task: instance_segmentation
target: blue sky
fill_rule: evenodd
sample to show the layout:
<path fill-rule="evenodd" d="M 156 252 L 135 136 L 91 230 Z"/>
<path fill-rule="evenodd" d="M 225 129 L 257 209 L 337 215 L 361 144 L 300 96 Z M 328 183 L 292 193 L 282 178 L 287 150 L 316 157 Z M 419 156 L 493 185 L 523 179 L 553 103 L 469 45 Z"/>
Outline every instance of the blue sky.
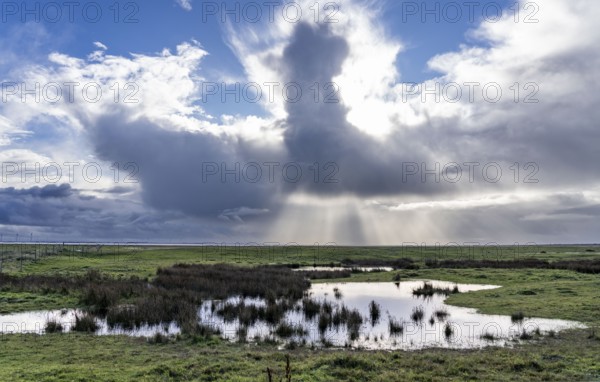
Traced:
<path fill-rule="evenodd" d="M 233 0 L 211 2 L 219 6 L 216 12 L 204 3 L 191 1 L 191 10 L 184 9 L 176 1 L 134 2 L 101 2 L 87 8 L 84 2 L 73 8 L 73 22 L 69 16 L 69 8 L 61 6 L 61 17 L 55 16 L 54 8 L 45 9 L 43 4 L 35 0 L 28 0 L 18 6 L 16 15 L 11 7 L 4 12 L 6 30 L 22 27 L 23 21 L 40 26 L 46 31 L 47 37 L 36 53 L 43 56 L 56 50 L 77 57 L 86 57 L 94 48 L 92 43 L 99 41 L 107 46 L 111 55 L 127 55 L 131 53 L 150 54 L 173 48 L 183 41 L 197 40 L 210 54 L 203 61 L 203 69 L 215 79 L 220 73 L 243 78 L 244 68 L 228 45 L 224 34 L 225 22 L 235 22 L 235 16 L 227 11 L 239 8 L 238 16 L 241 24 L 254 16 L 253 10 L 245 7 L 250 3 Z M 509 8 L 516 3 L 510 0 L 497 0 L 442 2 L 435 0 L 412 2 L 398 1 L 373 2 L 382 10 L 377 21 L 391 37 L 405 43 L 405 50 L 396 62 L 402 81 L 417 83 L 438 75 L 427 66 L 428 61 L 437 54 L 458 49 L 463 43 L 482 44 L 467 33 L 488 17 L 494 20 L 501 6 L 503 13 L 513 13 Z M 226 113 L 227 108 L 218 101 L 204 106 L 212 113 Z M 261 113 L 260 108 L 242 101 L 241 111 L 245 113 Z M 259 5 L 263 16 L 260 20 L 267 18 L 269 7 L 260 2 L 251 2 Z M 25 42 L 17 49 L 27 55 L 31 54 L 29 45 Z M 281 6 L 276 6 L 273 11 L 279 18 Z M 35 10 L 37 6 L 40 11 L 27 14 L 26 9 Z M 322 10 L 322 16 L 334 11 Z M 334 3 L 341 10 L 345 4 Z M 97 16 L 96 9 L 101 9 L 102 14 Z M 327 2 L 321 2 L 319 7 L 323 8 Z M 36 13 L 41 23 L 35 22 Z M 315 13 L 305 16 L 312 18 Z M 56 17 L 58 22 L 50 22 Z"/>
<path fill-rule="evenodd" d="M 0 34 L 2 98 L 0 105 L 0 231 L 6 235 L 27 234 L 53 239 L 176 241 L 335 242 L 342 244 L 398 244 L 404 242 L 595 242 L 600 202 L 597 162 L 597 69 L 600 58 L 596 23 L 600 8 L 593 0 L 508 1 L 504 0 L 474 2 L 345 0 L 339 2 L 287 1 L 285 9 L 303 9 L 300 22 L 285 20 L 278 4 L 272 21 L 264 2 L 162 0 L 153 2 L 81 2 L 70 21 L 65 7 L 58 23 L 46 2 L 30 1 L 3 4 Z M 228 86 L 258 84 L 263 96 L 259 102 L 235 101 L 216 87 L 213 94 L 206 85 L 225 82 Z M 78 83 L 74 101 L 23 98 L 22 89 L 45 89 L 54 82 L 66 96 L 65 83 Z M 253 23 L 244 18 L 222 22 L 223 3 L 229 10 L 261 5 L 262 17 Z M 291 83 L 302 90 L 302 98 L 292 102 L 281 90 Z M 102 89 L 97 101 L 80 96 L 82 86 Z M 40 23 L 30 14 L 22 20 L 23 7 L 41 10 Z M 279 86 L 268 100 L 266 83 Z M 103 11 L 97 22 L 89 22 L 98 7 Z M 97 180 L 86 171 L 102 171 Z M 63 173 L 54 183 L 49 175 Z M 328 14 L 339 22 L 326 22 Z"/>

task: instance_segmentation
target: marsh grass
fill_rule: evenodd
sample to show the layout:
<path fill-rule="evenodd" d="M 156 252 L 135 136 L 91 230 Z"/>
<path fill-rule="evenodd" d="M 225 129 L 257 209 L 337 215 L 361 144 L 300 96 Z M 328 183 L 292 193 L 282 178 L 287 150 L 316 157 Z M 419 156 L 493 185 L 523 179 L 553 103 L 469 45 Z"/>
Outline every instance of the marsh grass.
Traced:
<path fill-rule="evenodd" d="M 408 269 L 417 270 L 420 268 L 418 264 L 416 264 L 414 260 L 410 258 L 388 259 L 378 259 L 374 258 L 370 259 L 351 259 L 347 258 L 342 261 L 342 265 L 354 268 L 363 268 L 367 267 L 374 268 L 392 267 L 394 269 Z"/>
<path fill-rule="evenodd" d="M 175 321 L 185 334 L 195 334 L 198 330 L 198 310 L 203 298 L 222 299 L 234 296 L 262 298 L 267 302 L 266 307 L 258 307 L 251 304 L 238 303 L 238 304 L 227 303 L 221 306 L 212 303 L 211 308 L 227 322 L 238 319 L 242 325 L 249 326 L 260 320 L 276 325 L 304 294 L 311 284 L 302 275 L 283 267 L 266 267 L 246 268 L 229 265 L 189 265 L 179 264 L 172 267 L 159 269 L 156 277 L 150 284 L 146 280 L 134 277 L 128 279 L 118 278 L 111 278 L 96 271 L 91 271 L 83 275 L 70 278 L 59 276 L 40 276 L 19 278 L 0 275 L 1 281 L 14 287 L 24 289 L 39 289 L 80 294 L 79 302 L 93 315 L 105 318 L 110 327 L 120 326 L 124 329 L 133 329 L 145 324 L 152 325 L 167 324 Z M 90 325 L 86 326 L 87 316 L 82 316 L 81 331 L 92 331 Z"/>
<path fill-rule="evenodd" d="M 350 269 L 346 270 L 304 270 L 296 272 L 309 279 L 338 279 L 351 278 L 353 271 Z"/>
<path fill-rule="evenodd" d="M 570 270 L 582 273 L 595 274 L 600 273 L 600 260 L 596 259 L 588 260 L 581 259 L 575 260 L 563 260 L 551 261 L 532 258 L 528 259 L 508 260 L 460 260 L 426 261 L 426 265 L 430 268 L 452 268 L 456 269 L 473 268 L 519 269 L 527 268 L 532 269 L 549 269 Z"/>
<path fill-rule="evenodd" d="M 155 286 L 164 288 L 168 290 L 188 290 L 193 292 L 203 299 L 223 299 L 232 296 L 264 298 L 269 301 L 281 297 L 297 300 L 301 299 L 305 291 L 309 288 L 310 284 L 300 272 L 294 272 L 286 267 L 261 266 L 252 268 L 248 268 L 222 264 L 213 265 L 191 264 L 178 264 L 168 268 L 159 268 L 156 279 L 152 282 Z"/>

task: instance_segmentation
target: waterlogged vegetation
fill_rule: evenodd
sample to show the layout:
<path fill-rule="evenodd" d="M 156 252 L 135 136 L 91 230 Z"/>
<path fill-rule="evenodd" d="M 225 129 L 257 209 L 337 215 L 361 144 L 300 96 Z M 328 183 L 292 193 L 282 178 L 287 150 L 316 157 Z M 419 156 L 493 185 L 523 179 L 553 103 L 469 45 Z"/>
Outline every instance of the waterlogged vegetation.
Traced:
<path fill-rule="evenodd" d="M 243 343 L 269 341 L 292 349 L 300 346 L 411 350 L 428 347 L 470 348 L 490 345 L 480 337 L 491 330 L 498 338 L 497 346 L 512 345 L 515 340 L 531 338 L 531 332 L 543 333 L 584 326 L 574 322 L 554 320 L 477 314 L 474 310 L 444 305 L 447 294 L 497 288 L 491 285 L 455 284 L 436 281 L 413 281 L 369 283 L 310 284 L 301 274 L 284 267 L 268 267 L 242 268 L 229 265 L 176 265 L 169 268 L 159 269 L 157 277 L 150 282 L 137 279 L 112 280 L 93 273 L 77 279 L 76 285 L 84 289 L 82 300 L 87 305 L 84 311 L 61 311 L 58 322 L 55 314 L 40 312 L 0 317 L 0 324 L 7 326 L 22 320 L 22 325 L 11 325 L 18 332 L 35 331 L 36 327 L 46 327 L 50 333 L 59 325 L 67 331 L 143 336 L 196 335 L 203 333 L 218 333 L 222 338 Z M 54 281 L 63 288 L 73 286 L 56 276 Z M 345 297 L 336 298 L 336 291 Z"/>
<path fill-rule="evenodd" d="M 74 325 L 64 325 L 59 317 L 43 326 L 44 336 L 2 335 L 0 380 L 58 380 L 69 379 L 124 380 L 268 380 L 267 368 L 273 380 L 398 380 L 459 380 L 472 379 L 515 380 L 591 380 L 600 378 L 599 315 L 598 247 L 584 246 L 559 247 L 547 246 L 479 248 L 469 253 L 463 248 L 380 248 L 290 247 L 283 250 L 259 248 L 139 248 L 121 246 L 83 249 L 62 248 L 42 256 L 11 257 L 5 247 L 0 284 L 1 313 L 47 309 L 78 308 Z M 505 334 L 488 328 L 475 334 L 475 340 L 490 345 L 480 350 L 427 349 L 416 351 L 378 352 L 394 340 L 404 344 L 417 327 L 434 328 L 446 345 L 465 337 L 454 307 L 477 308 L 482 313 L 502 316 L 516 329 L 509 347 L 498 347 L 506 342 Z M 403 312 L 391 312 L 384 299 L 366 295 L 359 305 L 353 305 L 353 283 L 380 282 L 407 293 L 418 304 Z M 109 327 L 141 327 L 157 321 L 160 332 L 141 338 L 90 335 L 91 331 L 105 334 Z M 582 321 L 588 328 L 567 330 L 525 327 L 533 317 Z M 236 332 L 220 332 L 207 318 L 230 321 Z M 468 291 L 461 284 L 497 285 L 501 288 Z M 252 325 L 264 321 L 269 325 L 265 336 L 256 336 Z M 284 275 L 279 283 L 275 273 L 256 281 L 245 274 L 272 272 Z M 342 345 L 352 340 L 356 346 L 334 350 L 319 350 L 324 347 Z M 201 307 L 201 321 L 193 320 L 190 307 Z M 424 310 L 417 323 L 410 317 L 419 305 Z M 46 350 L 42 356 L 32 352 L 32 341 Z M 215 267 L 194 266 L 190 264 L 222 264 Z M 174 320 L 175 326 L 164 327 L 165 320 Z M 314 265 L 341 269 L 314 269 Z M 235 278 L 227 277 L 229 271 L 237 272 Z M 25 365 L 37 361 L 35 370 Z M 433 303 L 437 299 L 445 300 L 445 305 Z M 446 280 L 445 285 L 427 280 Z M 121 355 L 118 361 L 110 353 Z"/>

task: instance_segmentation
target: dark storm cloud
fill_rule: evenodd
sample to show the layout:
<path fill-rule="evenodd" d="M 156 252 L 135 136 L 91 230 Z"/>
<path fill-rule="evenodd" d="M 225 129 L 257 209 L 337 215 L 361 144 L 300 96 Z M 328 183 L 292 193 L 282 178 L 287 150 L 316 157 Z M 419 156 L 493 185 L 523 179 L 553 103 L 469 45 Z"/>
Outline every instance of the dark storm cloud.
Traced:
<path fill-rule="evenodd" d="M 64 198 L 68 197 L 72 194 L 72 190 L 70 184 L 63 184 L 61 185 L 49 185 L 42 187 L 34 187 L 27 189 L 18 189 L 12 188 L 0 189 L 0 194 L 6 196 L 20 197 L 29 196 L 42 199 L 47 198 Z"/>
<path fill-rule="evenodd" d="M 66 241 L 78 240 L 95 241 L 110 241 L 116 239 L 149 242 L 158 242 L 171 240 L 200 242 L 203 238 L 210 237 L 215 239 L 231 237 L 234 231 L 225 225 L 214 222 L 208 224 L 199 220 L 189 218 L 181 213 L 154 210 L 132 200 L 104 199 L 82 194 L 80 190 L 72 189 L 67 183 L 59 186 L 34 187 L 23 189 L 8 188 L 0 189 L 0 233 L 5 241 L 15 239 L 17 234 L 22 238 L 33 234 L 35 240 Z"/>
<path fill-rule="evenodd" d="M 121 115 L 100 119 L 92 131 L 93 140 L 97 153 L 102 159 L 124 163 L 133 162 L 140 169 L 136 177 L 141 183 L 143 200 L 151 206 L 163 210 L 173 210 L 180 211 L 192 216 L 202 216 L 217 217 L 225 211 L 240 209 L 268 210 L 274 208 L 278 201 L 279 177 L 270 181 L 268 173 L 264 173 L 258 179 L 243 168 L 249 163 L 262 163 L 281 159 L 270 152 L 253 150 L 251 145 L 237 139 L 227 139 L 204 133 L 196 133 L 165 130 L 147 121 L 142 120 L 125 124 Z"/>
<path fill-rule="evenodd" d="M 402 175 L 403 163 L 424 161 L 428 156 L 426 150 L 418 151 L 410 141 L 411 137 L 407 133 L 404 143 L 398 135 L 384 142 L 379 142 L 347 122 L 348 110 L 340 103 L 328 103 L 321 99 L 315 101 L 314 97 L 304 96 L 297 102 L 289 102 L 285 105 L 288 116 L 286 121 L 285 142 L 291 160 L 303 163 L 318 163 L 322 166 L 330 162 L 335 163 L 340 170 L 335 177 L 339 182 L 333 185 L 325 182 L 304 182 L 301 186 L 312 192 L 335 194 L 345 193 L 364 196 L 409 193 L 428 193 L 445 186 L 422 183 L 413 179 L 404 181 Z M 304 91 L 312 88 L 316 82 L 322 88 L 333 82 L 333 78 L 341 72 L 342 65 L 349 54 L 348 42 L 342 37 L 332 34 L 327 24 L 314 27 L 307 24 L 299 24 L 283 54 L 282 71 L 288 83 L 297 82 Z"/>

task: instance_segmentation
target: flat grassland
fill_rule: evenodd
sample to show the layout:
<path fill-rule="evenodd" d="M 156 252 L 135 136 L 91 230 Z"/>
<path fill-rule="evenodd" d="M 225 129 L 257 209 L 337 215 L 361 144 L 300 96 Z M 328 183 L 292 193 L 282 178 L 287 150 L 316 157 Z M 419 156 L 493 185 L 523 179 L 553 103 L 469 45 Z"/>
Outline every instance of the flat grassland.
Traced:
<path fill-rule="evenodd" d="M 12 276 L 37 275 L 80 275 L 94 269 L 114 277 L 135 276 L 152 279 L 159 267 L 167 267 L 177 263 L 227 263 L 247 267 L 260 264 L 329 265 L 347 264 L 385 266 L 407 258 L 412 260 L 391 272 L 352 273 L 351 277 L 337 280 L 345 282 L 392 281 L 414 279 L 434 279 L 465 283 L 501 285 L 503 288 L 451 295 L 447 300 L 449 304 L 476 308 L 484 313 L 509 315 L 521 311 L 527 316 L 576 320 L 586 324 L 588 329 L 571 330 L 540 338 L 509 348 L 490 347 L 478 350 L 457 350 L 431 349 L 415 351 L 313 350 L 309 348 L 278 350 L 277 345 L 266 343 L 231 344 L 216 337 L 189 336 L 158 342 L 124 336 L 98 336 L 72 333 L 39 335 L 5 335 L 0 338 L 0 381 L 21 381 L 105 380 L 114 381 L 142 380 L 147 381 L 268 381 L 266 368 L 272 369 L 273 381 L 286 380 L 286 356 L 290 358 L 291 381 L 380 381 L 513 380 L 534 381 L 551 380 L 570 381 L 600 380 L 600 274 L 572 269 L 570 262 L 584 261 L 584 267 L 600 259 L 600 246 L 561 246 L 493 247 L 476 248 L 320 247 L 222 247 L 184 248 L 170 247 L 148 248 L 137 247 L 65 248 L 53 255 L 28 257 L 26 261 L 5 255 L 2 271 Z M 13 290 L 0 284 L 0 313 L 20 311 L 77 307 L 79 299 L 75 293 L 49 293 L 43 290 Z"/>

